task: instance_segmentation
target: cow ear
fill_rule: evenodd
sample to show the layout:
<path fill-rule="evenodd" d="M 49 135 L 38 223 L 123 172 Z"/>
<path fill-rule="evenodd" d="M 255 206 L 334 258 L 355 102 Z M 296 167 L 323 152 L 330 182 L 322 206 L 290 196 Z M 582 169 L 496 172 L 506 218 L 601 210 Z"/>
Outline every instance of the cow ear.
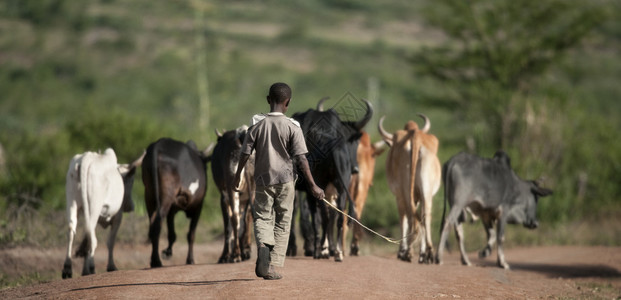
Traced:
<path fill-rule="evenodd" d="M 507 153 L 502 150 L 498 150 L 494 155 L 493 159 L 497 162 L 511 168 L 511 160 Z"/>
<path fill-rule="evenodd" d="M 196 143 L 192 140 L 188 140 L 186 143 L 186 145 L 190 147 L 193 150 L 198 151 L 198 149 Z"/>
<path fill-rule="evenodd" d="M 531 191 L 535 194 L 541 197 L 549 196 L 549 195 L 553 194 L 553 191 L 551 189 L 540 187 L 536 181 L 531 181 L 532 187 L 531 186 Z"/>

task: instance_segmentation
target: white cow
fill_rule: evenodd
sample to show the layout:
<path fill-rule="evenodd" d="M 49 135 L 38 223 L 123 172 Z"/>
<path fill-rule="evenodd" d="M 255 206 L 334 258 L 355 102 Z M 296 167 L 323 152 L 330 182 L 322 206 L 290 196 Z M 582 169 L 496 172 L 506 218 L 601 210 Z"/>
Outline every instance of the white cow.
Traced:
<path fill-rule="evenodd" d="M 71 161 L 66 177 L 66 189 L 67 211 L 69 229 L 68 236 L 68 246 L 62 274 L 62 278 L 72 278 L 72 266 L 71 255 L 73 239 L 76 233 L 78 211 L 82 209 L 84 218 L 85 230 L 85 238 L 75 255 L 84 257 L 83 275 L 95 274 L 95 270 L 93 258 L 97 243 L 95 228 L 98 223 L 105 228 L 110 225 L 112 226 L 107 243 L 108 249 L 108 262 L 107 271 L 117 270 L 113 260 L 113 249 L 116 235 L 120 226 L 123 212 L 133 211 L 133 202 L 131 198 L 131 193 L 136 167 L 141 164 L 144 154 L 131 164 L 117 164 L 117 158 L 113 149 L 109 148 L 102 153 L 88 152 L 75 155 Z"/>

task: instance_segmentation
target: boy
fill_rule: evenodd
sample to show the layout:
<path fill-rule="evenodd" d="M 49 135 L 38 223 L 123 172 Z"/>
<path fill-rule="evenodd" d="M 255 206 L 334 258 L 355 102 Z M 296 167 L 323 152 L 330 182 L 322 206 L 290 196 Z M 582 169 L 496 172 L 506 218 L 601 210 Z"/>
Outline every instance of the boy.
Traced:
<path fill-rule="evenodd" d="M 240 160 L 233 184 L 236 188 L 239 184 L 241 173 L 252 151 L 256 149 L 255 168 L 254 174 L 256 185 L 254 208 L 253 212 L 255 236 L 257 242 L 258 254 L 255 271 L 256 276 L 269 280 L 281 279 L 282 275 L 278 274 L 273 267 L 283 267 L 288 240 L 293 209 L 295 190 L 295 171 L 292 161 L 296 161 L 310 187 L 310 191 L 316 198 L 321 199 L 325 197 L 324 191 L 315 184 L 305 155 L 307 150 L 302 131 L 298 122 L 284 115 L 291 100 L 291 89 L 286 83 L 275 83 L 270 87 L 267 101 L 270 106 L 270 113 L 253 116 L 252 125 L 248 130 L 242 147 Z"/>

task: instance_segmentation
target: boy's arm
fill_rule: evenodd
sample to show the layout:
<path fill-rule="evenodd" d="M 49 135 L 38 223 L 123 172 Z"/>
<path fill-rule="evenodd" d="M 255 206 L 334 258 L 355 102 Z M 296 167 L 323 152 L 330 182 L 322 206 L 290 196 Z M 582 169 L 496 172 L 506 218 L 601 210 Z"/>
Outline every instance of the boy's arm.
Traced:
<path fill-rule="evenodd" d="M 240 160 L 238 164 L 238 165 L 232 186 L 235 191 L 239 191 L 239 189 L 238 189 L 241 179 L 241 171 L 242 171 L 250 156 L 250 155 L 243 153 L 241 153 Z"/>
<path fill-rule="evenodd" d="M 314 197 L 318 199 L 323 199 L 325 196 L 324 192 L 321 188 L 316 185 L 312 176 L 308 162 L 305 155 L 303 154 L 295 156 L 295 160 L 296 160 L 299 168 L 301 169 L 304 176 L 311 188 L 311 191 Z"/>

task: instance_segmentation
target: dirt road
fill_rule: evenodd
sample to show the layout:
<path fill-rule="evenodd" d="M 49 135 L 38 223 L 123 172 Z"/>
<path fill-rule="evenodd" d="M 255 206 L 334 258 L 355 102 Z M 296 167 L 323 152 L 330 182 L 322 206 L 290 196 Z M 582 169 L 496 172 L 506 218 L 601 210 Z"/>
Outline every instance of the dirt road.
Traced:
<path fill-rule="evenodd" d="M 54 268 L 58 274 L 58 279 L 48 283 L 1 290 L 0 299 L 30 298 L 63 299 L 85 299 L 102 298 L 107 299 L 130 298 L 134 299 L 151 298 L 165 299 L 246 298 L 377 299 L 417 298 L 508 299 L 547 298 L 590 298 L 617 299 L 621 297 L 621 248 L 599 247 L 545 247 L 508 249 L 505 254 L 513 270 L 507 271 L 495 267 L 495 254 L 488 260 L 479 260 L 474 252 L 470 255 L 475 267 L 460 266 L 457 252 L 446 256 L 444 266 L 399 262 L 395 255 L 348 257 L 341 263 L 302 257 L 288 258 L 283 272 L 284 280 L 267 281 L 254 276 L 254 261 L 222 265 L 214 264 L 221 246 L 215 244 L 200 245 L 195 249 L 197 265 L 183 265 L 187 248 L 177 247 L 173 260 L 164 261 L 165 267 L 157 269 L 147 269 L 149 248 L 145 246 L 116 249 L 117 265 L 122 271 L 103 273 L 106 262 L 106 248 L 98 250 L 96 258 L 97 274 L 83 277 L 79 276 L 82 264 L 81 260 L 74 260 L 74 279 L 61 280 L 62 250 L 11 249 L 0 251 L 3 272 L 8 273 L 31 268 Z"/>

